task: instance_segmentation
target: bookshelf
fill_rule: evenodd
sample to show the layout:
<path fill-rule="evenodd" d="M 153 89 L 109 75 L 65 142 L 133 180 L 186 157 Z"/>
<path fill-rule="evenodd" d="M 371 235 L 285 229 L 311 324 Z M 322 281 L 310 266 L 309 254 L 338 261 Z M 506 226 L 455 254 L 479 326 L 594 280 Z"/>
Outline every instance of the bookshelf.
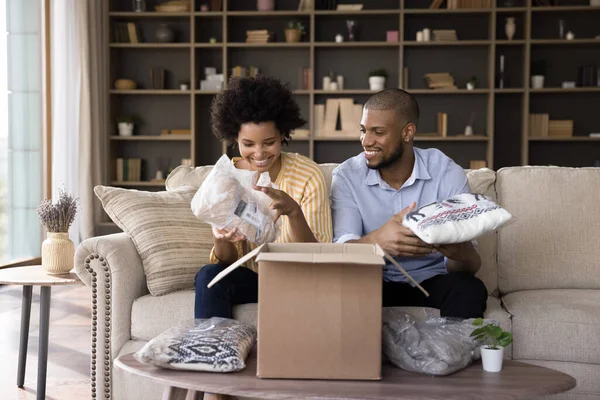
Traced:
<path fill-rule="evenodd" d="M 578 66 L 588 64 L 600 67 L 600 39 L 595 38 L 600 7 L 591 7 L 588 0 L 558 1 L 556 6 L 539 6 L 537 0 L 496 0 L 463 2 L 473 7 L 449 9 L 445 0 L 438 9 L 429 9 L 430 0 L 338 0 L 338 4 L 363 3 L 361 11 L 343 11 L 324 9 L 298 11 L 298 0 L 278 0 L 274 11 L 256 11 L 256 0 L 192 0 L 189 11 L 170 13 L 153 11 L 163 0 L 146 0 L 146 12 L 133 12 L 131 0 L 105 0 L 107 9 L 105 23 L 108 28 L 107 63 L 110 86 L 106 91 L 111 129 L 106 136 L 107 148 L 106 177 L 111 185 L 149 190 L 161 189 L 154 180 L 157 167 L 167 165 L 164 176 L 183 159 L 189 159 L 193 165 L 211 165 L 225 152 L 235 156 L 234 150 L 224 148 L 211 134 L 209 107 L 218 90 L 199 90 L 205 67 L 212 67 L 227 80 L 234 66 L 254 66 L 289 83 L 308 123 L 304 128 L 312 133 L 306 138 L 294 138 L 284 151 L 299 152 L 320 163 L 340 162 L 362 151 L 357 137 L 315 137 L 315 105 L 325 104 L 328 99 L 352 98 L 355 104 L 363 104 L 376 90 L 369 90 L 368 77 L 370 71 L 381 68 L 388 72 L 386 88 L 402 87 L 416 96 L 422 110 L 416 141 L 419 147 L 437 147 L 467 168 L 471 160 L 485 160 L 489 168 L 528 164 L 548 164 L 572 166 L 592 165 L 600 156 L 600 140 L 586 136 L 592 132 L 600 132 L 600 121 L 593 106 L 599 101 L 600 85 L 562 89 L 562 81 L 577 81 Z M 549 113 L 551 119 L 573 119 L 574 137 L 560 138 L 529 137 L 529 113 Z M 141 157 L 144 161 L 141 178 L 132 182 L 116 182 L 115 158 Z M 457 89 L 429 89 L 423 78 L 425 73 L 450 72 Z M 132 137 L 118 137 L 116 118 L 122 115 L 135 115 L 142 120 Z M 417 33 L 425 28 L 433 30 L 456 30 L 457 41 L 417 41 Z M 546 60 L 547 70 L 543 89 L 533 89 L 530 84 L 532 61 Z M 299 20 L 307 32 L 298 43 L 285 43 L 284 30 L 289 20 Z M 133 23 L 138 36 L 138 44 L 115 40 L 116 25 Z M 274 32 L 274 38 L 269 43 L 246 43 L 246 31 L 262 29 Z M 322 80 L 330 71 L 344 76 L 344 90 L 323 89 Z M 166 71 L 164 87 L 154 89 L 149 81 L 149 69 L 158 67 Z M 448 113 L 447 137 L 435 136 L 438 112 Z M 500 55 L 504 55 L 508 87 L 500 88 L 496 85 Z M 162 23 L 174 32 L 173 42 L 160 43 L 154 35 Z M 132 90 L 118 90 L 113 86 L 116 79 L 133 79 L 138 86 Z M 355 20 L 359 28 L 356 42 L 348 40 L 347 20 Z M 515 18 L 515 36 L 509 41 L 505 32 L 506 18 Z M 192 134 L 159 136 L 161 129 L 189 129 Z M 301 68 L 310 68 L 313 77 L 306 88 L 299 77 Z M 559 37 L 559 20 L 566 31 L 573 30 L 576 37 L 569 41 Z M 479 80 L 476 88 L 468 91 L 465 84 L 474 76 Z M 387 41 L 386 31 L 398 31 L 398 40 Z M 465 127 L 472 120 L 474 136 L 464 136 Z M 201 11 L 205 3 L 222 5 L 216 10 Z M 188 89 L 180 90 L 180 80 L 190 81 Z M 337 34 L 343 35 L 344 41 L 339 43 L 334 39 Z"/>

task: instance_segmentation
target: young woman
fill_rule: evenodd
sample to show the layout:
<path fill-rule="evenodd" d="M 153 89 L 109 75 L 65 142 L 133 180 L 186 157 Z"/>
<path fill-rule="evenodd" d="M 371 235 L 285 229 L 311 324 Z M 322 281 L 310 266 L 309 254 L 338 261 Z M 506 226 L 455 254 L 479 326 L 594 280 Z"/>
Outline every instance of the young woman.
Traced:
<path fill-rule="evenodd" d="M 236 144 L 241 156 L 232 158 L 235 168 L 268 173 L 278 188 L 255 188 L 267 194 L 272 200 L 271 206 L 282 221 L 281 233 L 276 242 L 332 242 L 331 210 L 324 177 L 316 163 L 300 154 L 282 152 L 282 145 L 290 139 L 292 131 L 303 126 L 306 122 L 300 115 L 300 110 L 290 90 L 276 79 L 264 76 L 253 78 L 233 78 L 225 91 L 217 95 L 212 105 L 211 115 L 214 133 L 220 140 Z M 211 264 L 204 266 L 197 274 L 195 280 L 195 318 L 223 317 L 232 319 L 232 306 L 237 304 L 254 303 L 258 301 L 258 271 L 253 260 L 246 263 L 245 268 L 238 268 L 209 289 L 207 285 L 218 273 L 257 246 L 249 242 L 235 230 L 226 231 L 213 228 L 214 244 L 210 258 Z"/>

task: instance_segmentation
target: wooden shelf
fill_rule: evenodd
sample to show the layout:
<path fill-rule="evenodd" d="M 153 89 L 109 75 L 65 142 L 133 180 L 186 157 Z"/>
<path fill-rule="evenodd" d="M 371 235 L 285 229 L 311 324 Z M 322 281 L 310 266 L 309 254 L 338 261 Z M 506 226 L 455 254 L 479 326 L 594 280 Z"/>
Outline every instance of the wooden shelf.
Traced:
<path fill-rule="evenodd" d="M 485 142 L 489 141 L 489 137 L 481 135 L 466 136 L 464 135 L 450 135 L 445 137 L 441 136 L 433 135 L 417 134 L 414 138 L 415 141 L 437 141 L 460 142 Z"/>
<path fill-rule="evenodd" d="M 374 41 L 366 42 L 368 41 L 356 41 L 352 42 L 348 41 L 349 42 L 343 42 L 339 43 L 335 42 L 315 42 L 314 45 L 316 47 L 336 47 L 340 48 L 355 47 L 399 47 L 400 43 L 398 42 Z"/>
<path fill-rule="evenodd" d="M 111 184 L 112 186 L 131 187 L 164 187 L 165 185 L 165 181 L 125 181 L 121 182 L 117 181 L 112 181 Z"/>
<path fill-rule="evenodd" d="M 355 11 L 349 10 L 345 11 L 331 10 L 316 10 L 314 15 L 333 16 L 346 16 L 353 15 L 351 16 L 362 15 L 399 15 L 401 10 L 395 9 L 382 9 L 380 10 L 361 10 Z"/>
<path fill-rule="evenodd" d="M 485 94 L 491 91 L 488 89 L 475 89 L 471 90 L 463 89 L 448 89 L 450 90 L 442 89 L 406 89 L 409 93 L 414 94 L 420 94 L 443 95 L 461 95 L 465 94 L 466 95 Z"/>
<path fill-rule="evenodd" d="M 527 41 L 520 39 L 506 40 L 504 39 L 495 40 L 495 42 L 496 45 L 525 45 Z"/>
<path fill-rule="evenodd" d="M 587 87 L 565 88 L 560 88 L 555 88 L 530 89 L 530 93 L 575 93 L 596 92 L 600 92 L 600 87 Z"/>
<path fill-rule="evenodd" d="M 311 92 L 311 90 L 307 89 L 296 89 L 298 90 L 293 90 L 293 94 L 298 95 L 309 95 Z"/>
<path fill-rule="evenodd" d="M 355 89 L 335 90 L 333 91 L 329 90 L 325 90 L 320 89 L 312 91 L 315 94 L 336 95 L 338 94 L 342 95 L 363 94 L 373 94 L 377 92 L 378 91 L 374 91 L 367 89 Z"/>
<path fill-rule="evenodd" d="M 494 93 L 500 94 L 507 93 L 505 94 L 516 93 L 524 93 L 525 89 L 523 88 L 505 88 L 503 89 L 499 88 L 495 88 L 494 91 Z"/>
<path fill-rule="evenodd" d="M 196 48 L 217 48 L 221 49 L 226 45 L 223 43 L 195 43 L 194 46 Z"/>
<path fill-rule="evenodd" d="M 532 12 L 555 12 L 576 11 L 600 11 L 600 7 L 596 6 L 582 5 L 577 6 L 535 6 L 531 7 Z"/>
<path fill-rule="evenodd" d="M 529 137 L 528 139 L 529 141 L 550 142 L 596 142 L 600 141 L 600 138 L 585 136 L 574 136 L 572 137 Z"/>
<path fill-rule="evenodd" d="M 163 90 L 140 89 L 132 90 L 119 90 L 114 89 L 110 90 L 110 94 L 123 95 L 190 95 L 192 92 L 189 90 L 175 90 L 177 89 Z"/>
<path fill-rule="evenodd" d="M 227 11 L 227 16 L 231 16 L 256 17 L 260 18 L 263 17 L 276 17 L 307 16 L 311 15 L 311 11 L 301 11 L 288 10 L 284 11 Z"/>
<path fill-rule="evenodd" d="M 191 135 L 181 134 L 174 134 L 172 135 L 145 135 L 123 136 L 119 136 L 115 135 L 109 137 L 111 141 L 191 141 Z"/>
<path fill-rule="evenodd" d="M 590 44 L 600 44 L 600 39 L 589 38 L 579 39 L 576 38 L 572 40 L 560 39 L 531 39 L 531 45 L 567 45 Z"/>
<path fill-rule="evenodd" d="M 510 13 L 525 12 L 527 11 L 527 7 L 497 7 L 496 10 L 497 13 Z"/>
<path fill-rule="evenodd" d="M 213 95 L 217 94 L 221 92 L 220 90 L 194 90 L 194 94 L 199 95 Z"/>
<path fill-rule="evenodd" d="M 219 11 L 210 11 L 206 12 L 194 12 L 193 15 L 197 17 L 221 17 L 225 14 L 223 12 Z"/>
<path fill-rule="evenodd" d="M 172 12 L 174 13 L 168 12 L 110 12 L 109 15 L 111 17 L 136 18 L 159 18 L 182 17 L 189 17 L 193 14 L 190 12 Z"/>
<path fill-rule="evenodd" d="M 471 8 L 451 9 L 447 9 L 441 8 L 437 9 L 421 8 L 416 9 L 404 9 L 404 14 L 477 14 L 488 13 L 492 12 L 492 8 Z"/>
<path fill-rule="evenodd" d="M 184 48 L 189 49 L 193 45 L 190 43 L 111 43 L 110 46 L 112 48 L 145 48 L 149 49 L 158 48 Z"/>
<path fill-rule="evenodd" d="M 309 42 L 301 42 L 297 43 L 277 42 L 257 43 L 235 42 L 231 42 L 226 45 L 226 47 L 231 48 L 291 48 L 309 48 L 312 44 Z"/>
<path fill-rule="evenodd" d="M 420 46 L 424 47 L 431 46 L 480 46 L 491 45 L 492 41 L 490 40 L 458 40 L 454 41 L 430 41 L 426 42 L 410 41 L 405 41 L 402 43 L 406 46 Z"/>
<path fill-rule="evenodd" d="M 345 141 L 359 142 L 360 140 L 360 134 L 358 131 L 356 137 L 337 137 L 333 136 L 329 137 L 320 136 L 318 137 L 314 137 L 314 141 L 321 142 L 332 141 L 336 142 L 334 141 L 347 142 Z"/>

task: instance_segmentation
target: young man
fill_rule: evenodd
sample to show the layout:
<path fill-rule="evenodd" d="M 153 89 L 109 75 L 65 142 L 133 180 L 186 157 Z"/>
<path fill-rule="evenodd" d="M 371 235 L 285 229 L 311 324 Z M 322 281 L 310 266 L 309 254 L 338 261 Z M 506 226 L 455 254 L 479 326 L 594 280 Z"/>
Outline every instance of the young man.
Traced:
<path fill-rule="evenodd" d="M 431 295 L 427 298 L 415 287 L 389 262 L 383 269 L 383 306 L 426 306 L 440 309 L 441 316 L 464 318 L 482 317 L 486 308 L 487 292 L 485 286 L 475 275 L 481 264 L 479 255 L 471 242 L 448 245 L 428 245 L 402 225 L 402 217 L 417 207 L 461 193 L 470 191 L 464 170 L 439 150 L 413 148 L 413 142 L 419 116 L 419 108 L 415 97 L 400 89 L 390 89 L 377 93 L 366 102 L 362 114 L 360 139 L 364 152 L 344 162 L 334 170 L 331 191 L 334 242 L 341 243 L 347 242 L 378 244 L 398 261 Z"/>

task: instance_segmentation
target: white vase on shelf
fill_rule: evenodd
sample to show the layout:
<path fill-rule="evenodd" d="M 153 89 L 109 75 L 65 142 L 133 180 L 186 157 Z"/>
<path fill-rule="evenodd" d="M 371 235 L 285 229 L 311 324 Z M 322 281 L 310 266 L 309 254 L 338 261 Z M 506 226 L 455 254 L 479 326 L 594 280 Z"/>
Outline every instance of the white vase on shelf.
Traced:
<path fill-rule="evenodd" d="M 514 36 L 516 30 L 515 19 L 514 17 L 508 17 L 507 19 L 506 17 L 505 29 L 505 33 L 508 40 L 512 40 Z"/>

